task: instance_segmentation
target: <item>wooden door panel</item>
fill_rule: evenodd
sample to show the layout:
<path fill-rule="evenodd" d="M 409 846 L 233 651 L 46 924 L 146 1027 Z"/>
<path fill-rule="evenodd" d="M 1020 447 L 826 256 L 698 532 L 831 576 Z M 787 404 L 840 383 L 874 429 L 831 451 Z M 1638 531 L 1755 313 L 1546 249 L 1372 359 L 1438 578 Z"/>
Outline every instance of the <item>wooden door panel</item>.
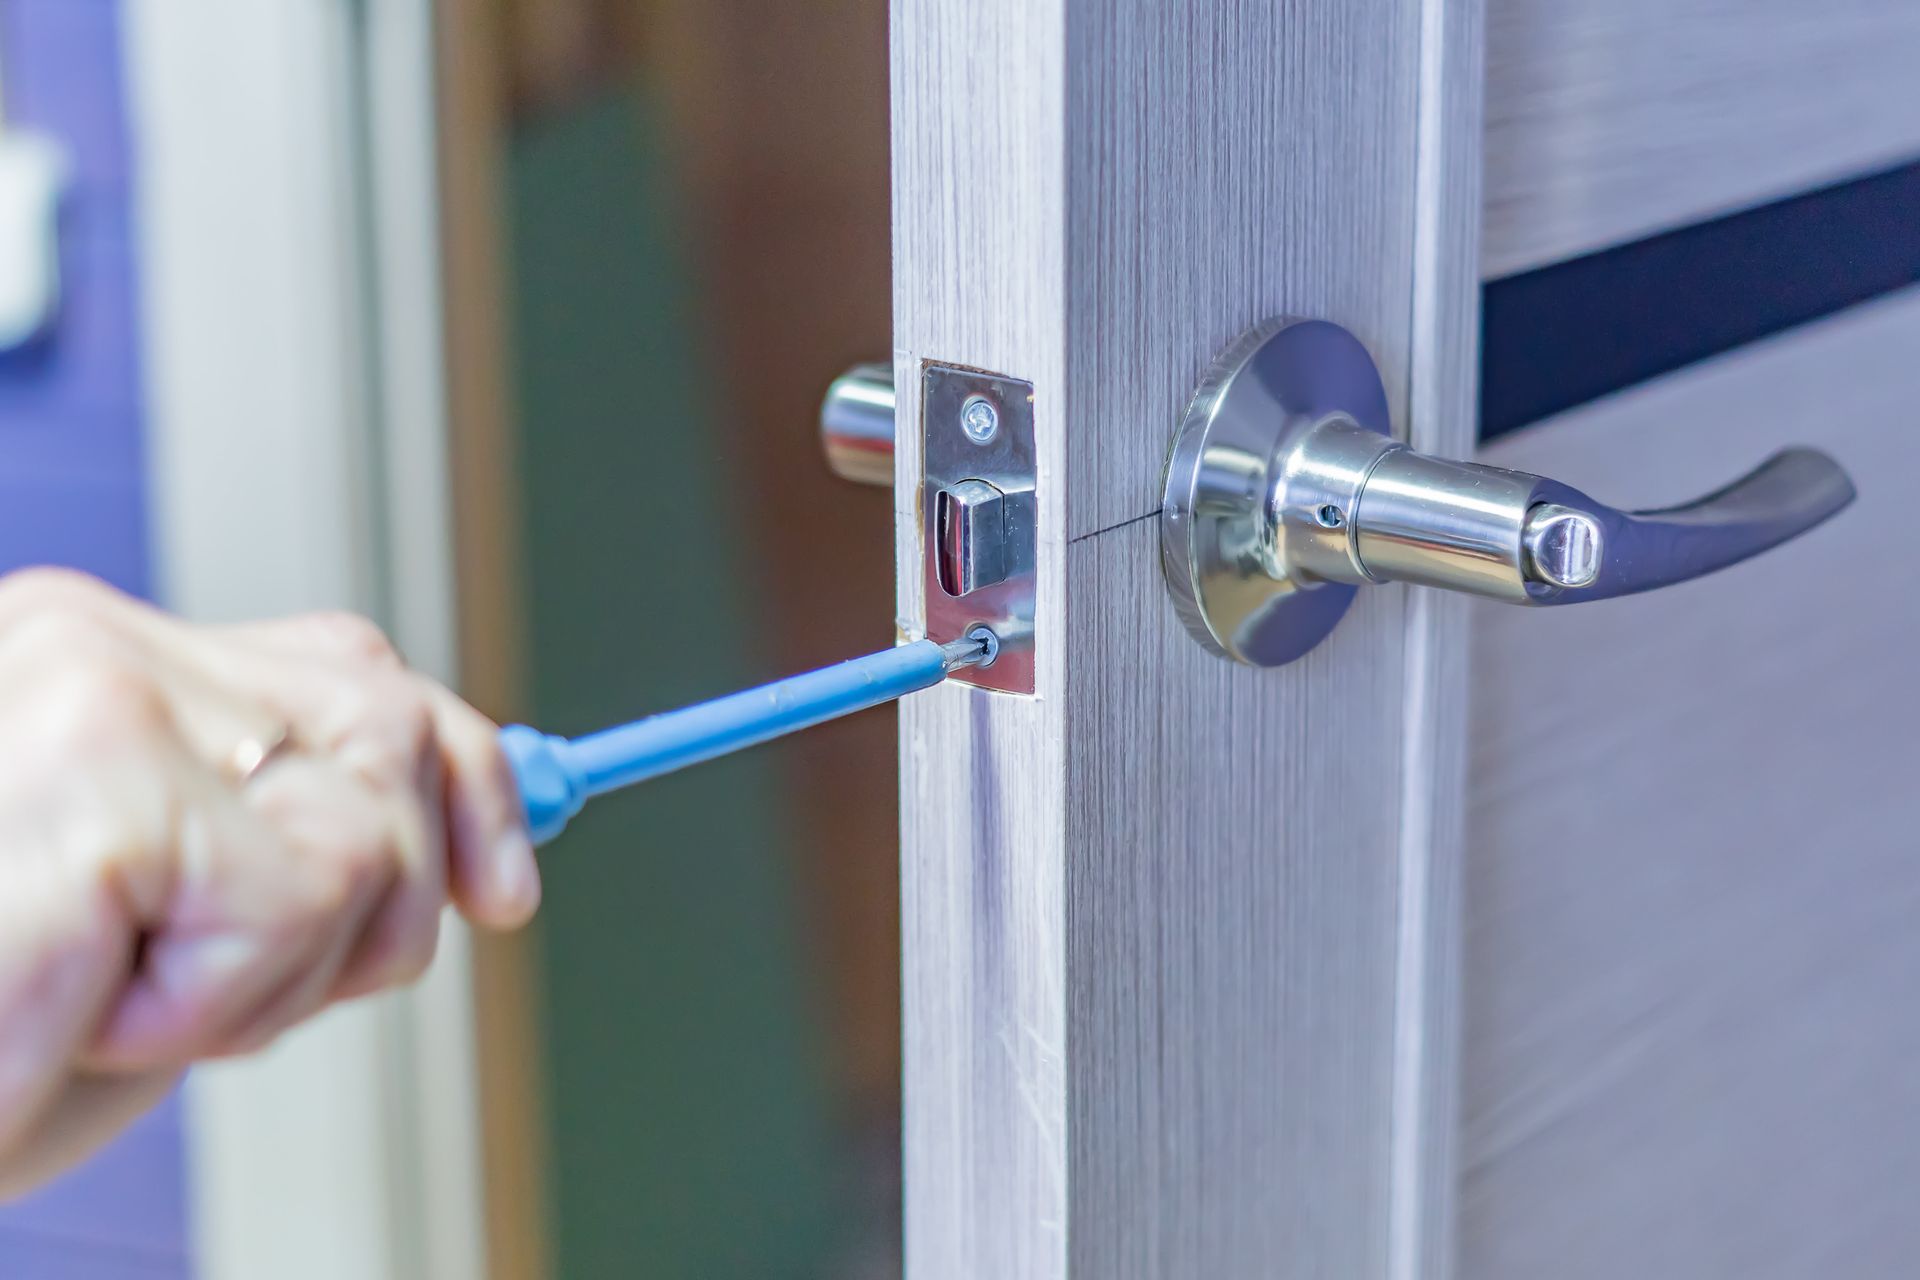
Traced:
<path fill-rule="evenodd" d="M 1470 446 L 1477 297 L 1479 6 L 1407 0 L 1280 7 L 1257 0 L 896 0 L 893 6 L 898 540 L 903 628 L 920 620 L 919 367 L 927 359 L 981 367 L 1033 382 L 1039 455 L 1038 692 L 1030 700 L 943 687 L 902 707 L 907 1266 L 912 1277 L 1413 1276 L 1447 1253 L 1449 1049 L 1452 928 L 1432 913 L 1455 901 L 1454 789 L 1431 764 L 1459 759 L 1451 667 L 1463 654 L 1455 613 L 1379 588 L 1322 650 L 1283 670 L 1239 669 L 1202 651 L 1180 627 L 1161 580 L 1156 516 L 1165 451 L 1202 373 L 1233 337 L 1271 314 L 1323 315 L 1361 334 L 1385 370 L 1398 424 L 1431 450 L 1458 455 Z"/>
<path fill-rule="evenodd" d="M 1632 0 L 1489 0 L 1484 274 L 1491 279 L 1726 213 L 1910 158 L 1920 151 L 1920 95 L 1913 86 L 1920 63 L 1920 6 L 1897 0 Z"/>
<path fill-rule="evenodd" d="M 1033 382 L 1039 454 L 1038 695 L 1025 701 L 944 688 L 903 708 L 907 1259 L 912 1277 L 1446 1276 L 1749 1274 L 1818 1256 L 1877 1262 L 1907 1245 L 1873 1183 L 1914 1177 L 1900 1145 L 1867 1133 L 1874 1107 L 1915 1110 L 1890 1064 L 1910 1060 L 1908 1022 L 1882 1012 L 1909 945 L 1890 930 L 1920 886 L 1894 852 L 1915 818 L 1887 765 L 1920 707 L 1883 692 L 1915 606 L 1868 593 L 1872 550 L 1900 533 L 1866 504 L 1812 537 L 1724 575 L 1648 597 L 1558 611 L 1478 607 L 1472 866 L 1463 885 L 1454 834 L 1465 751 L 1462 604 L 1434 593 L 1372 587 L 1327 645 L 1283 670 L 1236 669 L 1193 647 L 1166 606 L 1157 555 L 1159 469 L 1171 427 L 1214 354 L 1265 314 L 1320 315 L 1357 332 L 1382 366 L 1400 435 L 1441 456 L 1470 452 L 1480 277 L 1540 265 L 1887 162 L 1920 133 L 1872 67 L 1919 35 L 1902 12 L 1841 0 L 1817 40 L 1772 0 L 1736 41 L 1704 4 L 1579 15 L 1543 0 L 1503 0 L 1501 54 L 1482 85 L 1480 9 L 1438 0 L 1274 7 L 1240 0 L 893 1 L 896 375 L 901 391 L 896 516 L 902 630 L 921 618 L 918 371 L 926 360 L 972 365 Z M 1608 399 L 1502 441 L 1485 455 L 1643 507 L 1700 495 L 1788 441 L 1828 446 L 1860 470 L 1913 464 L 1884 425 L 1912 401 L 1913 303 L 1890 302 Z M 1810 47 L 1876 81 L 1818 98 L 1793 58 Z M 1482 87 L 1496 185 L 1479 201 Z M 1730 131 L 1786 116 L 1770 146 Z M 1669 48 L 1630 55 L 1663 26 Z"/>
<path fill-rule="evenodd" d="M 1687 498 L 1788 442 L 1824 446 L 1856 470 L 1863 499 L 1834 523 L 1746 565 L 1673 591 L 1556 612 L 1476 606 L 1463 1048 L 1462 1274 L 1480 1280 L 1636 1276 L 1903 1275 L 1920 1242 L 1906 1190 L 1920 1181 L 1920 1013 L 1912 977 L 1920 968 L 1920 686 L 1912 669 L 1920 606 L 1901 565 L 1916 544 L 1897 486 L 1920 474 L 1920 438 L 1909 427 L 1920 388 L 1920 291 L 1908 291 L 1502 438 L 1485 459 L 1563 477 L 1600 495 L 1651 504 Z"/>

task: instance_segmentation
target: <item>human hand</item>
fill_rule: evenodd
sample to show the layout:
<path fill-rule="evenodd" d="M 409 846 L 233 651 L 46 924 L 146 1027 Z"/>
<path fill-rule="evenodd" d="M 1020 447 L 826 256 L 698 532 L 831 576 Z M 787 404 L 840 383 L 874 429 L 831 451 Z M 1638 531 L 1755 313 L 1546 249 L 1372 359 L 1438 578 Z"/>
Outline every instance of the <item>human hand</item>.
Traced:
<path fill-rule="evenodd" d="M 91 1150 L 151 1103 L 194 1061 L 255 1051 L 330 1004 L 412 981 L 428 967 L 448 900 L 478 925 L 509 929 L 526 922 L 539 902 L 539 873 L 494 724 L 442 688 L 407 668 L 376 627 L 354 617 L 328 614 L 223 629 L 185 624 L 80 576 L 41 569 L 0 579 L 0 1192 L 38 1180 Z"/>

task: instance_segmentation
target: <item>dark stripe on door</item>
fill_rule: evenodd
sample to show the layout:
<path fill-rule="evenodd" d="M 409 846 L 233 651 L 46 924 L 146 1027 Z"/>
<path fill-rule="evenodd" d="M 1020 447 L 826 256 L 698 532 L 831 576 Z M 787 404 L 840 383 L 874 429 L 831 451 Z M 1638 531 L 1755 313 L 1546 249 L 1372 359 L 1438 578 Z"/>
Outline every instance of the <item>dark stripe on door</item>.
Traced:
<path fill-rule="evenodd" d="M 1799 196 L 1486 283 L 1483 290 L 1481 438 L 1486 440 L 1586 402 L 1920 280 L 1920 160 Z"/>

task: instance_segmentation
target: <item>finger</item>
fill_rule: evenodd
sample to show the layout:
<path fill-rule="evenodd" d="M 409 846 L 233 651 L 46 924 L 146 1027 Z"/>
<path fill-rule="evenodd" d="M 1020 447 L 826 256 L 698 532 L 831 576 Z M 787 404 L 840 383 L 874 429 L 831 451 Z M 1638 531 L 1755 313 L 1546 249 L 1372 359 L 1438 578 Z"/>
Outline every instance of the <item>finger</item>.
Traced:
<path fill-rule="evenodd" d="M 447 884 L 457 905 L 475 924 L 511 929 L 525 923 L 539 906 L 540 879 L 517 785 L 498 743 L 498 726 L 456 696 L 426 677 L 397 673 L 402 659 L 375 625 L 351 614 L 317 614 L 221 629 L 222 635 L 251 655 L 228 669 L 289 718 L 297 738 L 315 748 L 367 752 L 370 775 L 397 772 L 405 758 L 390 745 L 419 735 L 419 707 L 430 706 L 434 734 L 446 765 Z M 369 686 L 387 691 L 368 706 L 363 691 Z M 411 929 L 401 928 L 400 936 L 418 936 Z"/>
<path fill-rule="evenodd" d="M 285 682 L 271 695 L 290 718 L 297 740 L 318 740 L 321 750 L 397 806 L 395 820 L 419 836 L 405 845 L 407 854 L 395 892 L 344 981 L 346 994 L 359 994 L 418 975 L 431 959 L 437 940 L 440 911 L 446 904 L 456 869 L 481 861 L 480 848 L 496 859 L 518 854 L 475 895 L 460 881 L 460 893 L 486 921 L 513 924 L 523 921 L 538 900 L 537 872 L 532 871 L 530 846 L 515 847 L 495 834 L 502 825 L 514 833 L 518 818 L 496 812 L 511 801 L 480 791 L 472 777 L 476 750 L 498 750 L 490 724 L 473 712 L 464 723 L 447 711 L 462 706 L 432 682 L 401 670 L 354 679 L 310 671 L 308 680 Z"/>
<path fill-rule="evenodd" d="M 378 843 L 361 806 L 342 804 L 332 816 L 333 829 L 359 856 L 316 856 L 242 801 L 231 786 L 203 768 L 176 780 L 182 810 L 176 838 L 174 883 L 161 910 L 146 923 L 150 934 L 138 969 L 101 1027 L 84 1062 L 96 1070 L 127 1072 L 187 1063 L 205 1054 L 250 1020 L 265 1002 L 323 959 L 341 920 L 368 891 L 364 882 L 378 874 L 375 859 L 359 851 Z M 270 773 L 294 775 L 281 785 L 304 785 L 326 792 L 324 767 L 290 760 Z"/>
<path fill-rule="evenodd" d="M 447 903 L 446 766 L 440 750 L 423 754 L 414 794 L 396 798 L 395 823 L 410 832 L 398 845 L 397 872 L 334 982 L 328 998 L 341 1001 L 416 980 L 425 973 L 437 949 L 441 915 Z"/>
<path fill-rule="evenodd" d="M 238 742 L 291 735 L 305 751 L 328 754 L 376 743 L 387 773 L 405 777 L 423 746 L 417 740 L 430 730 L 430 716 L 422 698 L 413 692 L 401 658 L 377 626 L 364 618 L 341 611 L 219 627 L 190 627 L 157 613 L 130 623 L 147 645 L 180 671 L 174 682 L 196 695 L 212 689 L 217 698 L 194 697 L 193 702 L 222 701 L 240 710 L 206 731 L 189 734 L 210 764 L 223 765 Z"/>
<path fill-rule="evenodd" d="M 94 1041 L 84 1059 L 120 1071 L 191 1059 L 218 1048 L 226 1038 L 268 1036 L 324 1005 L 368 941 L 393 936 L 402 959 L 420 952 L 418 924 L 381 928 L 375 914 L 391 899 L 408 898 L 399 919 L 436 925 L 445 872 L 443 767 L 424 695 L 344 626 L 303 627 L 309 649 L 343 655 L 359 644 L 359 670 L 379 672 L 380 680 L 316 676 L 320 661 L 236 661 L 241 645 L 208 645 L 203 634 L 139 607 L 100 585 L 60 574 L 1 594 L 0 614 L 31 596 L 32 606 L 0 631 L 4 648 L 62 657 L 53 667 L 87 673 L 86 689 L 115 689 L 115 716 L 143 707 L 168 724 L 164 742 L 147 753 L 145 782 L 167 778 L 138 857 L 110 848 L 84 865 L 112 868 L 121 894 L 121 944 L 109 953 L 107 993 L 83 1014 L 80 1041 Z M 337 716 L 313 715 L 311 736 L 326 741 L 368 794 L 319 807 L 337 831 L 342 813 L 389 812 L 389 827 L 411 833 L 399 841 L 347 834 L 345 843 L 373 854 L 304 870 L 283 856 L 270 823 L 250 822 L 216 766 L 238 740 L 268 736 L 281 715 L 232 676 L 238 671 L 309 694 L 305 707 Z M 117 993 L 142 923 L 155 929 L 135 977 Z M 413 867 L 413 891 L 401 896 L 380 872 Z M 113 814 L 128 807 L 117 794 L 80 810 Z M 71 1055 L 75 1044 L 42 1034 L 33 1041 Z M 184 750 L 176 732 L 199 747 Z"/>
<path fill-rule="evenodd" d="M 224 686 L 285 729 L 301 754 L 332 758 L 384 791 L 413 786 L 422 758 L 437 750 L 434 715 L 421 680 L 394 663 L 361 662 L 352 664 L 283 647 L 242 644 L 228 640 L 212 649 Z"/>
<path fill-rule="evenodd" d="M 498 742 L 498 727 L 450 692 L 424 677 L 397 670 L 359 671 L 292 656 L 282 634 L 235 668 L 236 676 L 288 719 L 297 738 L 310 749 L 336 752 L 367 776 L 390 784 L 417 764 L 416 753 L 431 750 L 444 758 L 448 855 L 447 884 L 457 905 L 473 922 L 495 928 L 516 928 L 533 915 L 540 898 L 539 877 L 516 783 Z M 271 624 L 254 628 L 255 645 L 279 635 Z"/>
<path fill-rule="evenodd" d="M 429 684 L 429 695 L 447 765 L 447 822 L 450 861 L 449 886 L 454 901 L 471 921 L 489 928 L 509 929 L 521 926 L 537 911 L 541 896 L 540 876 L 517 783 L 499 743 L 499 730 L 493 722 L 447 690 Z"/>
<path fill-rule="evenodd" d="M 0 1147 L 10 1147 L 61 1085 L 125 981 L 144 912 L 164 901 L 172 881 L 169 857 L 177 812 L 172 773 L 187 760 L 175 735 L 166 705 L 134 667 L 87 652 L 85 627 L 64 635 L 23 636 L 17 627 L 0 638 L 0 700 L 10 711 L 0 722 L 0 752 L 10 763 L 0 778 L 0 828 L 9 834 L 0 873 L 0 1035 Z"/>
<path fill-rule="evenodd" d="M 34 686 L 55 677 L 118 682 L 131 694 L 166 707 L 168 727 L 210 764 L 223 763 L 243 740 L 277 738 L 282 725 L 270 711 L 228 687 L 216 673 L 223 662 L 219 654 L 185 658 L 190 648 L 179 641 L 184 626 L 91 580 L 65 572 L 38 571 L 10 576 L 0 590 L 0 661 Z"/>
<path fill-rule="evenodd" d="M 79 1053 L 123 975 L 132 943 L 132 929 L 106 886 L 75 882 L 70 864 L 24 850 L 12 850 L 0 868 L 0 933 L 8 942 L 0 957 L 0 1045 L 0 1150 L 10 1150 L 39 1122 L 67 1077 L 67 1064 Z"/>
<path fill-rule="evenodd" d="M 18 624 L 50 616 L 82 619 L 130 631 L 144 632 L 148 628 L 180 625 L 152 606 L 84 573 L 57 567 L 34 567 L 13 572 L 0 579 L 0 633 Z"/>
<path fill-rule="evenodd" d="M 469 744 L 449 753 L 441 739 L 442 723 L 465 729 L 467 741 L 491 745 L 492 725 L 470 710 L 464 722 L 442 715 L 435 698 L 462 707 L 429 680 L 399 669 L 397 657 L 372 625 L 349 615 L 330 614 L 222 629 L 224 642 L 239 651 L 227 668 L 229 679 L 285 718 L 300 751 L 329 755 L 383 792 L 411 802 L 424 835 L 416 845 L 423 856 L 402 866 L 402 874 L 340 978 L 333 998 L 348 998 L 416 977 L 432 959 L 447 893 L 449 828 L 457 815 L 462 831 L 473 831 L 476 805 L 450 793 L 449 775 L 474 752 Z M 490 918 L 518 921 L 529 906 L 491 907 Z M 493 892 L 492 900 L 527 897 L 524 888 Z M 463 835 L 464 846 L 492 848 L 500 842 L 489 835 L 484 846 Z M 476 860 L 470 853 L 458 859 L 462 866 Z M 462 780 L 462 796 L 474 789 Z"/>
<path fill-rule="evenodd" d="M 177 711 L 177 727 L 190 742 L 222 749 L 235 740 L 234 721 L 242 732 L 265 732 L 272 728 L 223 691 L 224 655 L 205 644 L 206 632 L 87 575 L 61 568 L 33 568 L 0 578 L 0 641 L 32 651 L 54 652 L 67 661 L 90 659 L 138 668 Z"/>
<path fill-rule="evenodd" d="M 230 641 L 282 656 L 323 661 L 350 666 L 369 665 L 394 669 L 407 665 L 395 645 L 379 626 L 363 616 L 344 611 L 325 611 L 214 628 L 214 633 Z"/>
<path fill-rule="evenodd" d="M 29 694 L 6 699 L 15 712 L 5 727 L 34 749 L 15 751 L 20 764 L 8 774 L 10 800 L 52 823 L 43 858 L 7 860 L 10 873 L 40 863 L 62 867 L 75 879 L 58 905 L 90 904 L 121 932 L 84 941 L 112 974 L 105 998 L 90 1007 L 79 1005 L 86 1022 L 80 1044 L 59 1048 L 75 1061 L 96 1061 L 104 1069 L 143 1070 L 185 1059 L 185 1050 L 236 993 L 272 983 L 292 938 L 260 955 L 241 945 L 251 925 L 274 922 L 277 903 L 304 890 L 313 877 L 288 866 L 274 833 L 240 806 L 232 788 L 186 745 L 151 658 L 106 629 L 57 614 L 7 630 L 1 671 L 30 673 Z M 58 956 L 60 946 L 44 943 L 8 954 Z M 162 940 L 136 956 L 134 941 L 149 933 Z M 16 813 L 8 829 L 16 834 L 33 824 Z M 49 1033 L 25 1038 L 57 1044 L 60 1038 Z M 67 996 L 50 1004 L 77 1007 Z"/>
<path fill-rule="evenodd" d="M 326 1008 L 344 971 L 375 925 L 377 909 L 395 893 L 408 868 L 430 861 L 421 812 L 405 797 L 388 796 L 325 762 L 295 760 L 264 773 L 249 793 L 249 803 L 272 823 L 301 855 L 344 868 L 348 889 L 345 901 L 323 921 L 311 951 L 287 971 L 287 977 L 206 1047 L 203 1056 L 227 1056 L 261 1050 L 285 1031 Z"/>
<path fill-rule="evenodd" d="M 208 630 L 223 642 L 214 650 L 198 643 L 184 659 L 242 694 L 251 716 L 196 717 L 210 726 L 194 733 L 196 741 L 218 740 L 220 747 L 203 753 L 218 765 L 239 741 L 269 737 L 276 716 L 303 750 L 339 754 L 348 765 L 381 785 L 394 785 L 429 748 L 445 758 L 448 878 L 455 901 L 475 923 L 502 928 L 518 927 L 533 914 L 540 899 L 539 876 L 517 789 L 491 721 L 433 682 L 401 671 L 401 657 L 375 625 L 352 614 L 325 613 Z M 397 929 L 400 936 L 416 936 L 412 929 Z"/>
<path fill-rule="evenodd" d="M 367 929 L 333 983 L 327 1002 L 337 1003 L 412 984 L 427 973 L 437 953 L 445 900 L 444 893 L 433 894 L 418 885 L 405 882 L 390 893 L 388 901 L 376 909 L 371 927 Z"/>

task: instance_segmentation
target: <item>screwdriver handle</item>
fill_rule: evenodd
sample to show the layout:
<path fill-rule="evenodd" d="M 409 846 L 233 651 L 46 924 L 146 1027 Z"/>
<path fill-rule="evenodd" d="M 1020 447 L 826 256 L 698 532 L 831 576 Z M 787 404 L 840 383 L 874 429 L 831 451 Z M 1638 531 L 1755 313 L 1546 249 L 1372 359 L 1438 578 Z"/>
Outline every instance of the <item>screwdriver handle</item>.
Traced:
<path fill-rule="evenodd" d="M 571 740 L 518 724 L 501 730 L 501 744 L 519 784 L 530 831 L 537 844 L 556 837 L 590 798 L 752 746 L 937 685 L 952 671 L 990 658 L 991 650 L 979 641 L 945 645 L 923 640 Z"/>

